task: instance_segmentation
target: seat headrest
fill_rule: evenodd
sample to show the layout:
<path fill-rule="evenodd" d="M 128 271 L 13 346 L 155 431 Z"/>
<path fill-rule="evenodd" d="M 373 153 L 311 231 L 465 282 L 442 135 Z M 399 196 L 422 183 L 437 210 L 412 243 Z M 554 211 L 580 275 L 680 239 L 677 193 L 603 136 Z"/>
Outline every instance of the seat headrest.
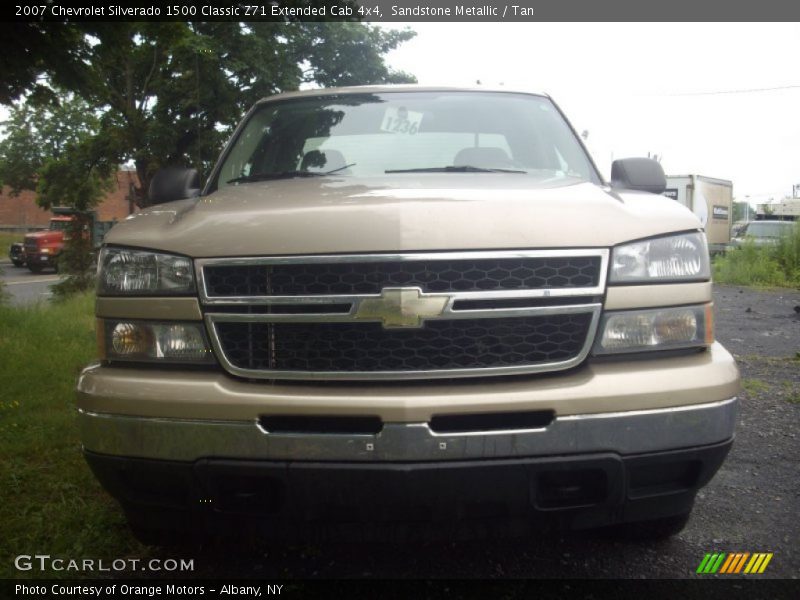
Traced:
<path fill-rule="evenodd" d="M 512 166 L 512 161 L 506 152 L 502 148 L 492 147 L 473 147 L 460 150 L 456 155 L 453 161 L 453 166 L 469 166 L 487 168 Z"/>

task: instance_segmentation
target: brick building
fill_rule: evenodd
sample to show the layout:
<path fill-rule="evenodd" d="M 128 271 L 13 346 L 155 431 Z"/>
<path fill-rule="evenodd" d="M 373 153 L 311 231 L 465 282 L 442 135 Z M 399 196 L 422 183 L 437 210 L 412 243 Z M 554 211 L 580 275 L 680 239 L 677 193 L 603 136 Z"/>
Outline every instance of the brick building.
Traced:
<path fill-rule="evenodd" d="M 23 231 L 39 229 L 48 227 L 52 212 L 41 209 L 35 202 L 36 193 L 31 191 L 22 191 L 19 196 L 14 197 L 9 194 L 9 188 L 4 187 L 0 193 L 0 230 L 13 231 Z M 116 184 L 96 208 L 99 220 L 104 221 L 121 220 L 129 215 L 133 207 L 131 200 L 132 194 L 131 186 L 138 184 L 138 180 L 135 171 L 121 170 L 116 173 Z"/>

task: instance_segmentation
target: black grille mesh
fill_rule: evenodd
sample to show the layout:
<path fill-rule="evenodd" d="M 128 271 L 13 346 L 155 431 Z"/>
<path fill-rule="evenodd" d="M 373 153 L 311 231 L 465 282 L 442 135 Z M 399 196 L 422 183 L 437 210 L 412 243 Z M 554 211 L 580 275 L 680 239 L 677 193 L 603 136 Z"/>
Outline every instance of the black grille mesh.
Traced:
<path fill-rule="evenodd" d="M 591 313 L 553 316 L 484 319 L 428 321 L 422 329 L 384 329 L 380 323 L 216 323 L 216 327 L 222 348 L 229 361 L 237 368 L 264 370 L 351 372 L 469 369 L 538 364 L 567 360 L 579 354 L 584 344 L 592 318 Z"/>
<path fill-rule="evenodd" d="M 598 286 L 601 258 L 592 256 L 574 257 L 504 258 L 457 260 L 427 260 L 391 262 L 225 266 L 205 266 L 204 271 L 207 293 L 212 297 L 284 295 L 329 295 L 378 294 L 385 287 L 413 286 L 429 292 L 512 290 L 546 288 L 572 288 Z"/>

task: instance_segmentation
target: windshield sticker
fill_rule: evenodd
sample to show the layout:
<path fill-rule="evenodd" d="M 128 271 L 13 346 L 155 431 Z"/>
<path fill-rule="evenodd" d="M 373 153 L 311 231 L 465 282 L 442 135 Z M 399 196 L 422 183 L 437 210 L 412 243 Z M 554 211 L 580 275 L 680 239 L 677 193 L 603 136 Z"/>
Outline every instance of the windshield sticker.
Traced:
<path fill-rule="evenodd" d="M 390 106 L 385 112 L 380 129 L 385 132 L 412 135 L 417 134 L 423 117 L 423 113 L 417 112 L 409 111 L 404 107 L 395 108 Z"/>

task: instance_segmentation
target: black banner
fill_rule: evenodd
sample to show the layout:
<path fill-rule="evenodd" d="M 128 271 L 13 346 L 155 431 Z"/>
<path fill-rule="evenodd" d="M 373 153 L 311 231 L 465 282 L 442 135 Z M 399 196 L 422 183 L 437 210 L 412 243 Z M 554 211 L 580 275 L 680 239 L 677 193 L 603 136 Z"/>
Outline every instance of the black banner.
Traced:
<path fill-rule="evenodd" d="M 680 580 L 377 580 L 365 579 L 353 580 L 263 581 L 246 579 L 218 581 L 198 580 L 75 580 L 3 580 L 0 592 L 2 598 L 117 599 L 158 598 L 164 600 L 176 598 L 285 598 L 322 599 L 342 598 L 348 600 L 373 599 L 390 600 L 402 598 L 459 600 L 468 598 L 509 599 L 567 598 L 571 600 L 598 600 L 605 597 L 620 600 L 635 600 L 665 598 L 685 600 L 745 599 L 750 600 L 779 600 L 799 597 L 800 586 L 796 580 L 755 580 L 741 579 Z"/>
<path fill-rule="evenodd" d="M 615 22 L 667 21 L 671 22 L 690 21 L 718 22 L 729 21 L 800 21 L 800 4 L 783 0 L 762 0 L 758 3 L 684 0 L 673 0 L 669 2 L 644 2 L 640 0 L 520 0 L 478 0 L 471 2 L 456 0 L 438 0 L 431 2 L 416 0 L 220 0 L 176 0 L 172 2 L 153 0 L 126 1 L 122 0 L 18 0 L 0 8 L 5 21 L 124 21 L 139 20 L 242 21 L 326 20 L 339 21 L 357 20 L 371 22 L 541 22 L 574 21 Z M 676 40 L 681 37 L 676 29 Z"/>

